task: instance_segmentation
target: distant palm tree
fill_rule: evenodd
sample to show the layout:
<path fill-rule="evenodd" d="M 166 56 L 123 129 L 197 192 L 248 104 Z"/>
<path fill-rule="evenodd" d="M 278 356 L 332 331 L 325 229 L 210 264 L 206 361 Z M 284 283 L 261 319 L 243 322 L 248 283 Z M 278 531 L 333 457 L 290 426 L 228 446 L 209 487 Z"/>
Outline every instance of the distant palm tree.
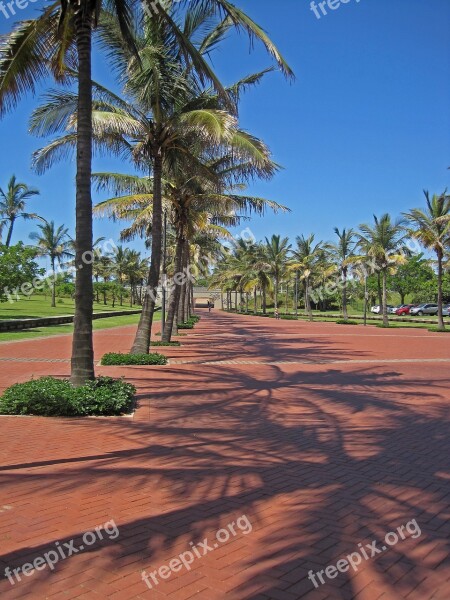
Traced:
<path fill-rule="evenodd" d="M 18 218 L 29 219 L 39 219 L 38 214 L 25 212 L 26 201 L 30 198 L 40 194 L 37 189 L 28 187 L 25 183 L 18 183 L 14 174 L 10 179 L 6 190 L 0 189 L 0 234 L 2 228 L 9 223 L 8 231 L 5 245 L 9 248 L 15 222 Z"/>
<path fill-rule="evenodd" d="M 52 293 L 51 306 L 56 307 L 56 274 L 55 269 L 57 262 L 59 266 L 64 258 L 69 258 L 73 256 L 69 251 L 70 244 L 70 240 L 68 236 L 68 229 L 62 225 L 57 228 L 55 226 L 54 221 L 46 222 L 42 224 L 38 224 L 38 228 L 40 229 L 40 233 L 36 232 L 32 232 L 28 238 L 37 242 L 37 250 L 40 255 L 49 257 L 52 270 Z"/>
<path fill-rule="evenodd" d="M 335 226 L 334 231 L 338 238 L 338 242 L 328 244 L 326 249 L 328 250 L 333 260 L 336 264 L 340 272 L 342 283 L 342 302 L 343 316 L 345 320 L 348 319 L 347 302 L 347 280 L 349 264 L 349 261 L 354 255 L 355 244 L 354 239 L 355 234 L 353 229 L 346 230 L 345 228 L 341 231 Z"/>
<path fill-rule="evenodd" d="M 442 310 L 443 298 L 442 282 L 443 274 L 443 266 L 444 258 L 450 235 L 450 196 L 446 195 L 446 191 L 439 196 L 435 195 L 431 198 L 428 191 L 424 191 L 427 206 L 425 210 L 419 209 L 413 209 L 404 215 L 411 225 L 410 233 L 426 248 L 434 251 L 437 257 L 438 271 L 438 329 L 442 331 L 445 329 Z"/>
<path fill-rule="evenodd" d="M 291 244 L 289 244 L 289 239 L 286 237 L 282 239 L 280 235 L 273 235 L 269 240 L 266 236 L 265 240 L 266 244 L 265 245 L 264 252 L 268 267 L 274 281 L 274 308 L 278 310 L 278 293 L 280 283 L 286 272 L 287 260 L 288 254 L 291 248 Z"/>
<path fill-rule="evenodd" d="M 297 246 L 293 253 L 293 261 L 289 269 L 300 273 L 300 277 L 303 282 L 304 287 L 305 307 L 311 321 L 312 319 L 311 301 L 310 298 L 311 280 L 314 274 L 317 261 L 321 258 L 323 253 L 322 242 L 314 243 L 315 236 L 312 234 L 307 237 L 303 235 L 297 236 L 296 240 Z"/>
<path fill-rule="evenodd" d="M 406 237 L 405 227 L 404 229 L 405 222 L 402 218 L 392 222 L 390 215 L 386 213 L 379 218 L 374 215 L 374 224 L 363 224 L 359 226 L 361 232 L 356 234 L 359 247 L 363 253 L 365 258 L 372 261 L 377 272 L 381 273 L 382 281 L 382 305 L 383 325 L 387 327 L 389 323 L 387 311 L 387 274 L 395 265 L 404 262 L 405 258 L 403 243 Z"/>

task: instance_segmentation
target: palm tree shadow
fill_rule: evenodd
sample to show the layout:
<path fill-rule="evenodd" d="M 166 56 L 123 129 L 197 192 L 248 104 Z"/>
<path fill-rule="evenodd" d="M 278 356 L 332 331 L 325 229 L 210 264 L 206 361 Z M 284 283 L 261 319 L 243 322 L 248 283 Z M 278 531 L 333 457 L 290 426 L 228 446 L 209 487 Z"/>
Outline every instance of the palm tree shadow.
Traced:
<path fill-rule="evenodd" d="M 148 396 L 160 409 L 152 422 L 109 421 L 83 424 L 87 437 L 100 426 L 128 449 L 21 465 L 6 465 L 1 478 L 5 488 L 17 482 L 16 468 L 29 468 L 19 475 L 22 481 L 56 496 L 66 494 L 75 488 L 88 495 L 115 485 L 119 480 L 131 499 L 136 490 L 165 490 L 162 500 L 142 518 L 117 519 L 121 535 L 59 563 L 54 571 L 42 571 L 37 579 L 23 580 L 18 588 L 23 596 L 48 588 L 55 573 L 70 571 L 71 563 L 80 565 L 94 554 L 103 568 L 136 575 L 136 582 L 140 582 L 140 569 L 159 564 L 189 548 L 189 542 L 213 536 L 216 531 L 244 513 L 252 522 L 253 532 L 231 542 L 238 559 L 228 567 L 229 581 L 224 597 L 237 599 L 265 597 L 276 598 L 284 592 L 295 598 L 318 598 L 322 592 L 332 598 L 353 598 L 358 591 L 358 580 L 353 573 L 343 573 L 316 591 L 307 572 L 320 570 L 356 550 L 359 543 L 369 542 L 416 518 L 423 533 L 417 540 L 406 539 L 361 567 L 372 569 L 376 584 L 404 599 L 434 568 L 445 578 L 449 573 L 448 521 L 444 501 L 449 482 L 441 477 L 448 469 L 448 414 L 435 390 L 426 392 L 420 380 L 409 379 L 397 372 L 381 373 L 375 368 L 320 371 L 272 366 L 251 375 L 244 367 L 226 370 L 210 366 L 199 373 L 194 369 L 186 371 L 183 394 L 174 376 L 177 370 L 167 369 L 158 375 L 158 394 L 147 378 L 133 377 L 140 389 L 141 403 Z M 1 563 L 14 568 L 49 550 L 52 540 L 38 546 L 21 548 L 0 557 Z M 439 547 L 438 556 L 422 560 L 420 550 L 421 545 Z M 192 572 L 201 578 L 209 565 L 207 557 L 194 565 Z M 43 479 L 36 467 L 52 467 Z M 418 388 L 423 404 L 417 405 Z M 63 468 L 70 461 L 70 471 Z"/>

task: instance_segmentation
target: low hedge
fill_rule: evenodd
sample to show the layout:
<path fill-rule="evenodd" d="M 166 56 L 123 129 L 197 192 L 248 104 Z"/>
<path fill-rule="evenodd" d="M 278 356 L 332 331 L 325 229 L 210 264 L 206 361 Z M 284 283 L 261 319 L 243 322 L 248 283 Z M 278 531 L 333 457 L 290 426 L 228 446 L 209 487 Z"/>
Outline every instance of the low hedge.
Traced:
<path fill-rule="evenodd" d="M 436 326 L 435 326 L 428 329 L 429 332 L 444 333 L 450 333 L 450 329 L 441 330 Z"/>
<path fill-rule="evenodd" d="M 335 321 L 336 324 L 351 325 L 359 325 L 359 323 L 358 322 L 345 319 L 339 319 Z"/>
<path fill-rule="evenodd" d="M 298 320 L 298 317 L 294 315 L 280 315 L 280 319 L 285 320 Z"/>
<path fill-rule="evenodd" d="M 190 322 L 185 322 L 183 323 L 179 323 L 178 325 L 178 329 L 181 330 L 187 330 L 194 329 L 194 323 Z"/>
<path fill-rule="evenodd" d="M 101 364 L 106 366 L 139 365 L 166 365 L 168 361 L 166 356 L 158 353 L 140 354 L 106 353 L 102 359 Z"/>
<path fill-rule="evenodd" d="M 151 346 L 156 347 L 164 347 L 177 346 L 181 346 L 181 343 L 177 341 L 166 342 L 158 341 L 152 341 L 151 344 Z"/>
<path fill-rule="evenodd" d="M 0 400 L 0 414 L 19 415 L 60 416 L 117 415 L 131 412 L 134 404 L 135 387 L 121 379 L 117 380 L 109 377 L 100 377 L 80 387 L 75 387 L 67 380 L 56 379 L 52 377 L 42 377 L 42 378 L 23 383 L 15 384 L 6 390 Z"/>

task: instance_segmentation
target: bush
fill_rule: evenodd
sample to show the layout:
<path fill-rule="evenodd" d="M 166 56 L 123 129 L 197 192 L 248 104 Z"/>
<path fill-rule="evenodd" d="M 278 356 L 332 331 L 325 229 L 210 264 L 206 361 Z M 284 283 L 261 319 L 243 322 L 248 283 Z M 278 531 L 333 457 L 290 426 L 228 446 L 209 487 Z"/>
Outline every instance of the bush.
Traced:
<path fill-rule="evenodd" d="M 297 319 L 299 318 L 294 315 L 280 315 L 280 319 L 287 320 L 299 320 Z"/>
<path fill-rule="evenodd" d="M 177 346 L 181 346 L 180 342 L 174 341 L 168 342 L 156 341 L 152 341 L 151 344 L 151 346 L 156 347 L 164 347 Z"/>
<path fill-rule="evenodd" d="M 360 324 L 356 321 L 354 321 L 343 319 L 339 319 L 335 321 L 336 324 L 351 325 L 358 325 Z"/>
<path fill-rule="evenodd" d="M 122 365 L 166 365 L 168 361 L 166 356 L 157 353 L 143 354 L 134 354 L 112 353 L 108 353 L 103 356 L 101 363 L 103 365 L 109 366 Z"/>
<path fill-rule="evenodd" d="M 186 322 L 182 323 L 179 323 L 178 325 L 178 329 L 181 330 L 194 329 L 194 323 L 190 322 Z"/>
<path fill-rule="evenodd" d="M 450 333 L 450 330 L 448 329 L 446 329 L 443 331 L 437 328 L 439 327 L 435 326 L 428 329 L 429 332 L 444 333 Z"/>
<path fill-rule="evenodd" d="M 108 377 L 100 377 L 87 383 L 83 386 L 74 388 L 68 380 L 62 380 L 49 377 L 43 377 L 39 379 L 14 385 L 6 390 L 0 400 L 0 414 L 36 415 L 41 416 L 76 416 L 99 415 L 117 415 L 131 412 L 133 405 L 136 388 L 128 383 Z"/>

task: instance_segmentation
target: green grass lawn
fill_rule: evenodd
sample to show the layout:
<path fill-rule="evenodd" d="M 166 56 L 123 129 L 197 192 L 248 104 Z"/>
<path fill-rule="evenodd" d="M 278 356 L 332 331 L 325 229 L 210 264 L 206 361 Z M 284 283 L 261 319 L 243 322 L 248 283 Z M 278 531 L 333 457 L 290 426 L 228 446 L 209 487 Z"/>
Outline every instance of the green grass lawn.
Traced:
<path fill-rule="evenodd" d="M 74 315 L 74 300 L 67 298 L 57 299 L 57 305 L 53 309 L 50 305 L 52 300 L 49 295 L 46 297 L 42 295 L 34 295 L 29 298 L 24 298 L 14 303 L 6 302 L 0 303 L 0 319 L 13 319 L 34 318 L 52 316 Z M 94 313 L 128 310 L 136 310 L 136 307 L 130 308 L 130 306 L 124 303 L 122 307 L 118 304 L 113 308 L 111 303 L 105 305 L 102 303 L 94 303 L 93 307 Z"/>
<path fill-rule="evenodd" d="M 71 323 L 66 325 L 61 325 L 31 329 L 15 332 L 8 332 L 0 333 L 0 342 L 4 342 L 25 339 L 30 339 L 55 335 L 72 334 L 74 328 Z M 137 325 L 139 320 L 140 314 L 130 315 L 112 317 L 95 320 L 93 323 L 94 330 L 104 329 L 132 325 Z M 154 321 L 159 321 L 161 318 L 161 312 L 159 311 L 154 314 Z"/>

